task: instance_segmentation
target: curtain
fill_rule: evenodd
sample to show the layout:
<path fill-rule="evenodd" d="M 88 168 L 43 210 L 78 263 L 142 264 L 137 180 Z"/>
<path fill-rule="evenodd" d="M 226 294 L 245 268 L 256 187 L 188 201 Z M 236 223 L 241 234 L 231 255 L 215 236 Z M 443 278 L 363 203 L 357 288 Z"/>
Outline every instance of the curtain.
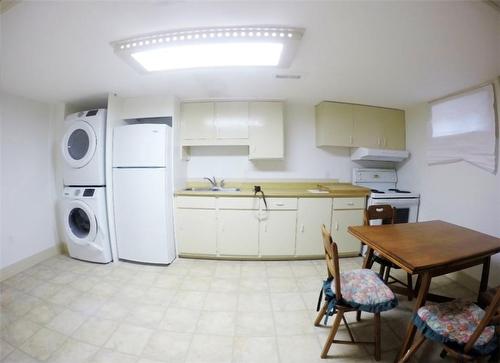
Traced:
<path fill-rule="evenodd" d="M 431 103 L 431 119 L 427 155 L 428 165 L 461 161 L 466 161 L 493 173 L 495 172 L 496 160 L 496 142 L 495 101 L 493 85 L 492 84 L 443 100 Z"/>

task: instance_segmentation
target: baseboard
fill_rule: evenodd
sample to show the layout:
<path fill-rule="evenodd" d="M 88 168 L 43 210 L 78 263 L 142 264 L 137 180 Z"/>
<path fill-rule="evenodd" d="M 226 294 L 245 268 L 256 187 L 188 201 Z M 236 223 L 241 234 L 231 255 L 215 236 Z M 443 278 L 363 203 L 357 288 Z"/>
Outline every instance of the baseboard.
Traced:
<path fill-rule="evenodd" d="M 59 244 L 44 250 L 36 254 L 21 260 L 10 265 L 4 268 L 0 269 L 0 282 L 5 280 L 45 260 L 54 256 L 58 255 L 62 253 L 62 244 Z"/>

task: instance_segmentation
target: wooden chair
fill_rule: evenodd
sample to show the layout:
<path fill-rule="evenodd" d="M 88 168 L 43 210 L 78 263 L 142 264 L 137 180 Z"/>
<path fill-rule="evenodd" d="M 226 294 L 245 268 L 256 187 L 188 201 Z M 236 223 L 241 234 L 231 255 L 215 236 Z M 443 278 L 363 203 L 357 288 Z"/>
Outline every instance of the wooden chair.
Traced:
<path fill-rule="evenodd" d="M 399 269 L 401 268 L 390 261 L 374 253 L 373 262 L 377 262 L 380 266 L 379 274 L 386 284 L 398 283 L 407 288 L 407 296 L 409 301 L 411 301 L 413 296 L 413 290 L 412 275 L 407 272 L 407 281 L 406 283 L 390 275 L 391 269 Z M 365 210 L 364 219 L 364 224 L 369 226 L 371 221 L 377 220 L 381 220 L 381 224 L 394 224 L 394 219 L 395 209 L 389 205 L 374 205 L 369 207 Z"/>
<path fill-rule="evenodd" d="M 448 355 L 460 362 L 465 361 L 476 361 L 478 357 L 492 355 L 495 351 L 495 325 L 500 324 L 500 287 L 497 287 L 485 312 L 478 306 L 470 302 L 459 300 L 438 304 L 431 304 L 421 307 L 414 318 L 414 323 L 420 332 L 415 342 L 401 359 L 399 363 L 407 362 L 417 351 L 426 339 L 440 342 L 444 349 L 441 356 Z M 484 313 L 482 320 L 476 317 Z"/>
<path fill-rule="evenodd" d="M 492 288 L 488 289 L 484 292 L 479 295 L 478 302 L 479 306 L 484 309 L 491 305 L 497 290 L 500 286 L 496 288 Z M 490 359 L 489 361 L 498 363 L 500 360 L 500 323 L 497 323 L 496 328 L 497 349 Z M 496 315 L 500 316 L 500 306 L 498 306 L 496 311 Z"/>
<path fill-rule="evenodd" d="M 394 308 L 397 304 L 397 300 L 392 292 L 383 282 L 374 271 L 363 269 L 340 273 L 337 244 L 333 241 L 330 234 L 323 225 L 321 229 L 323 238 L 328 277 L 323 286 L 322 292 L 325 296 L 325 300 L 314 323 L 315 326 L 320 326 L 322 318 L 336 314 L 335 318 L 321 354 L 321 358 L 326 358 L 332 344 L 374 344 L 374 356 L 377 361 L 381 359 L 381 327 L 380 312 Z M 375 340 L 371 342 L 361 341 L 355 341 L 354 337 L 345 317 L 345 313 L 361 311 L 362 310 L 374 313 L 374 334 Z M 342 320 L 343 321 L 350 337 L 350 341 L 334 340 Z M 363 288 L 377 291 L 377 294 L 369 293 L 362 295 Z"/>

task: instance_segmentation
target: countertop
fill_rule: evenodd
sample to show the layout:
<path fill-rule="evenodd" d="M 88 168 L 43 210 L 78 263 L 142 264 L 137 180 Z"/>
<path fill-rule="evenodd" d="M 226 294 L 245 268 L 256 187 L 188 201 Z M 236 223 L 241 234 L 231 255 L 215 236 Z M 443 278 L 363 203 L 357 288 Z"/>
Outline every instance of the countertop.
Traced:
<path fill-rule="evenodd" d="M 327 182 L 322 181 L 321 183 L 311 182 L 260 182 L 256 181 L 251 183 L 245 182 L 241 183 L 231 182 L 226 183 L 226 187 L 236 188 L 240 188 L 240 191 L 229 192 L 211 191 L 188 191 L 183 189 L 175 192 L 175 196 L 191 196 L 224 197 L 254 197 L 253 185 L 261 185 L 262 189 L 267 197 L 318 197 L 322 198 L 329 197 L 364 197 L 370 194 L 370 189 L 353 185 L 349 183 Z M 207 183 L 199 182 L 188 183 L 188 187 L 201 188 L 208 187 Z M 315 193 L 307 190 L 317 190 L 319 189 L 327 191 L 323 193 Z"/>

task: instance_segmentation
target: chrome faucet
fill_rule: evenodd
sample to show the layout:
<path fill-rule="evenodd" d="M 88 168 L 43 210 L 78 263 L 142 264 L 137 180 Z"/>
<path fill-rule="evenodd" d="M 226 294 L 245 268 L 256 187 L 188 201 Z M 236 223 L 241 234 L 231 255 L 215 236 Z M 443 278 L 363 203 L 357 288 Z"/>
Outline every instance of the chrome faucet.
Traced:
<path fill-rule="evenodd" d="M 212 177 L 214 179 L 212 179 L 208 177 L 204 177 L 204 179 L 208 180 L 210 183 L 212 187 L 213 188 L 217 188 L 217 181 L 215 177 L 216 176 Z"/>

